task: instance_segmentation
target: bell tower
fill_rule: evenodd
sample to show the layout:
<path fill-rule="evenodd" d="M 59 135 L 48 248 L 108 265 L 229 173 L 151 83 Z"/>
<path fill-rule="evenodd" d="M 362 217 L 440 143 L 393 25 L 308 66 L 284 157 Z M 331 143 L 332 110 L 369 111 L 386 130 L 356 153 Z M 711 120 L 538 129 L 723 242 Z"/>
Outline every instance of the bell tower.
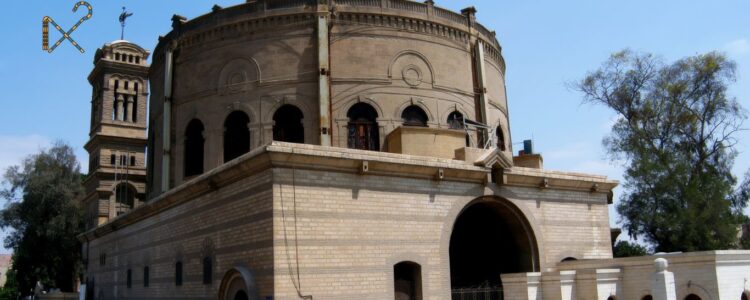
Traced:
<path fill-rule="evenodd" d="M 122 40 L 106 44 L 96 51 L 94 62 L 94 67 L 87 79 L 92 86 L 90 132 L 90 138 L 84 147 L 89 153 L 89 174 L 84 183 L 86 191 L 84 206 L 86 210 L 86 224 L 89 229 L 105 223 L 111 219 L 125 213 L 143 203 L 145 199 L 146 179 L 146 169 L 145 154 L 147 143 L 147 119 L 146 112 L 148 92 L 148 70 L 147 59 L 150 53 L 138 45 Z"/>

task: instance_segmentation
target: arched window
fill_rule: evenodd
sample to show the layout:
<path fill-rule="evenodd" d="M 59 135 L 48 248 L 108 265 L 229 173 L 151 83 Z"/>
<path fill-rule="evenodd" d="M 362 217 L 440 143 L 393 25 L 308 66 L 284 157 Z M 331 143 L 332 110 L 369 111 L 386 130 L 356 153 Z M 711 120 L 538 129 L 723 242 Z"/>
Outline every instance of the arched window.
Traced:
<path fill-rule="evenodd" d="M 614 296 L 610 296 L 606 299 L 609 300 L 616 300 L 618 299 Z"/>
<path fill-rule="evenodd" d="M 642 296 L 641 300 L 653 300 L 653 297 L 651 295 L 647 295 L 643 297 Z"/>
<path fill-rule="evenodd" d="M 684 298 L 686 299 L 684 300 L 703 300 L 700 297 L 694 294 L 690 294 Z"/>
<path fill-rule="evenodd" d="M 131 269 L 127 269 L 126 278 L 126 286 L 127 288 L 131 288 L 132 286 L 132 271 Z"/>
<path fill-rule="evenodd" d="M 496 129 L 497 145 L 498 149 L 499 149 L 502 151 L 506 151 L 506 146 L 505 139 L 502 127 L 498 126 Z"/>
<path fill-rule="evenodd" d="M 183 282 L 183 265 L 181 261 L 179 261 L 175 263 L 175 285 L 178 286 L 182 286 Z"/>
<path fill-rule="evenodd" d="M 111 154 L 110 159 L 110 164 L 114 166 L 116 163 L 116 156 L 115 154 Z"/>
<path fill-rule="evenodd" d="M 212 281 L 212 262 L 211 257 L 207 256 L 203 258 L 202 263 L 202 269 L 203 284 L 205 284 L 210 285 Z"/>
<path fill-rule="evenodd" d="M 451 129 L 463 130 L 465 128 L 464 123 L 464 117 L 460 112 L 456 111 L 455 111 L 450 114 L 449 114 L 447 122 L 449 126 L 450 130 Z"/>
<path fill-rule="evenodd" d="M 143 270 L 143 286 L 145 287 L 149 287 L 150 274 L 149 271 L 150 271 L 148 266 L 145 266 Z"/>
<path fill-rule="evenodd" d="M 421 265 L 411 262 L 400 262 L 394 266 L 394 288 L 395 300 L 422 300 L 421 279 Z"/>
<path fill-rule="evenodd" d="M 134 203 L 136 191 L 127 184 L 122 183 L 118 185 L 115 190 L 115 198 L 117 205 L 117 214 L 119 215 L 126 212 L 134 207 Z"/>
<path fill-rule="evenodd" d="M 138 83 L 134 83 L 134 88 L 135 94 L 132 99 L 133 99 L 133 105 L 131 121 L 135 123 L 138 119 L 138 97 L 139 85 Z"/>
<path fill-rule="evenodd" d="M 403 121 L 403 125 L 408 126 L 412 126 L 427 127 L 428 116 L 423 109 L 415 105 L 411 105 L 406 108 L 402 113 L 401 117 Z"/>
<path fill-rule="evenodd" d="M 226 118 L 224 125 L 224 162 L 230 161 L 248 152 L 250 147 L 250 135 L 248 126 L 249 118 L 244 112 L 238 111 L 234 111 Z"/>
<path fill-rule="evenodd" d="M 198 175 L 203 173 L 204 157 L 204 136 L 203 138 L 204 127 L 201 121 L 196 119 L 194 119 L 189 122 L 185 132 L 184 155 L 184 177 Z"/>
<path fill-rule="evenodd" d="M 274 122 L 273 131 L 273 139 L 277 141 L 296 143 L 304 143 L 304 128 L 302 123 L 303 115 L 302 111 L 298 108 L 292 105 L 287 104 L 280 107 L 274 114 L 273 118 Z"/>
<path fill-rule="evenodd" d="M 371 106 L 365 103 L 357 103 L 351 107 L 347 113 L 347 117 L 349 118 L 348 129 L 348 148 L 366 150 L 370 150 L 379 151 L 380 147 L 379 142 L 379 128 L 377 122 L 376 122 L 378 115 L 375 109 Z"/>

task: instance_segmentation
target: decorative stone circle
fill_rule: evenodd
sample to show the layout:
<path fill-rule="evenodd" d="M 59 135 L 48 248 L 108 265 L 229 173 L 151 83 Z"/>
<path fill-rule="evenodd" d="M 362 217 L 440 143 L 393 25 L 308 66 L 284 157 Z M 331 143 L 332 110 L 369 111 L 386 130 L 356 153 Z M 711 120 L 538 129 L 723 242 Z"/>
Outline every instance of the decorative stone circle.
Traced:
<path fill-rule="evenodd" d="M 409 85 L 413 87 L 419 86 L 422 82 L 422 73 L 418 66 L 413 65 L 409 65 L 402 70 L 402 76 L 404 81 Z"/>

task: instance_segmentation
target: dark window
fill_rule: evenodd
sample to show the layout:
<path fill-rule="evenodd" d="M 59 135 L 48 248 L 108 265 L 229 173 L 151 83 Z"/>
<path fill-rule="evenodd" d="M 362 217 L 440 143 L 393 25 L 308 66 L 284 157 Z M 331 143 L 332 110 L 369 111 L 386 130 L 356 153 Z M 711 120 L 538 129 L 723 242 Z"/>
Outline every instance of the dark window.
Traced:
<path fill-rule="evenodd" d="M 304 143 L 304 128 L 302 123 L 303 115 L 302 111 L 293 105 L 282 105 L 275 113 L 273 117 L 274 122 L 273 131 L 273 139 L 277 141 L 296 143 Z"/>
<path fill-rule="evenodd" d="M 178 286 L 182 286 L 183 282 L 183 265 L 181 261 L 177 261 L 175 265 L 175 285 Z"/>
<path fill-rule="evenodd" d="M 112 114 L 112 120 L 117 120 L 119 111 L 118 110 L 118 99 L 119 93 L 118 95 L 119 84 L 119 80 L 115 80 L 114 85 L 114 97 L 112 103 L 113 107 Z"/>
<path fill-rule="evenodd" d="M 616 300 L 618 299 L 614 296 L 610 296 L 606 299 L 609 300 Z"/>
<path fill-rule="evenodd" d="M 238 291 L 237 291 L 234 297 L 234 300 L 249 300 L 249 298 L 246 292 L 242 290 Z"/>
<path fill-rule="evenodd" d="M 685 300 L 700 300 L 702 299 L 698 296 L 694 294 L 689 294 L 686 298 L 685 296 Z"/>
<path fill-rule="evenodd" d="M 137 56 L 135 58 L 136 63 L 139 64 L 140 64 L 140 58 L 141 57 Z"/>
<path fill-rule="evenodd" d="M 138 83 L 134 83 L 134 91 L 136 92 L 134 96 L 133 97 L 133 101 L 132 118 L 132 122 L 137 122 L 138 118 L 138 95 L 139 87 Z"/>
<path fill-rule="evenodd" d="M 125 81 L 124 85 L 124 89 L 127 90 L 129 89 L 129 82 L 127 81 Z"/>
<path fill-rule="evenodd" d="M 126 280 L 126 284 L 127 288 L 131 288 L 132 286 L 132 270 L 130 269 L 127 270 Z"/>
<path fill-rule="evenodd" d="M 143 270 L 143 286 L 145 287 L 149 287 L 149 271 L 150 271 L 148 266 L 145 266 Z"/>
<path fill-rule="evenodd" d="M 428 117 L 424 110 L 418 106 L 412 105 L 404 109 L 401 116 L 404 126 L 412 126 L 427 127 L 427 123 Z"/>
<path fill-rule="evenodd" d="M 563 259 L 562 262 L 576 261 L 577 259 L 573 257 L 567 257 Z"/>
<path fill-rule="evenodd" d="M 395 300 L 422 300 L 421 281 L 421 269 L 420 265 L 412 262 L 402 262 L 394 265 L 394 284 Z"/>
<path fill-rule="evenodd" d="M 642 296 L 641 300 L 653 300 L 653 297 L 651 295 L 647 295 L 643 297 Z"/>
<path fill-rule="evenodd" d="M 135 156 L 131 156 L 130 159 L 130 166 L 135 166 L 136 162 L 136 158 Z"/>
<path fill-rule="evenodd" d="M 133 63 L 134 59 L 135 58 L 131 55 L 128 55 L 128 62 Z"/>
<path fill-rule="evenodd" d="M 373 107 L 365 103 L 357 103 L 348 110 L 347 115 L 349 119 L 348 128 L 348 148 L 366 150 L 370 150 L 379 151 L 379 129 L 378 124 L 376 121 L 378 115 Z"/>
<path fill-rule="evenodd" d="M 506 151 L 506 145 L 503 131 L 502 127 L 498 126 L 496 129 L 497 145 L 498 149 L 499 149 L 502 151 Z"/>
<path fill-rule="evenodd" d="M 106 264 L 106 254 L 104 253 L 100 253 L 100 258 L 99 256 L 100 262 L 100 266 L 105 266 Z"/>
<path fill-rule="evenodd" d="M 115 190 L 116 195 L 116 202 L 122 206 L 125 210 L 132 209 L 134 204 L 135 194 L 135 190 L 130 187 L 126 184 L 119 184 Z M 125 211 L 118 211 L 118 214 L 123 212 Z"/>
<path fill-rule="evenodd" d="M 250 147 L 250 135 L 248 126 L 249 118 L 244 112 L 238 111 L 233 111 L 227 118 L 224 124 L 224 162 L 230 161 L 248 152 Z"/>
<path fill-rule="evenodd" d="M 203 173 L 204 157 L 204 136 L 203 138 L 204 127 L 200 120 L 194 119 L 189 122 L 186 130 L 184 162 L 184 176 L 191 176 L 198 175 Z"/>
<path fill-rule="evenodd" d="M 463 130 L 465 126 L 464 125 L 464 117 L 460 112 L 456 111 L 453 111 L 448 117 L 447 123 L 448 123 L 450 129 L 452 129 Z"/>
<path fill-rule="evenodd" d="M 203 270 L 203 284 L 211 284 L 212 282 L 212 262 L 211 258 L 207 256 L 203 258 L 202 264 Z"/>
<path fill-rule="evenodd" d="M 116 163 L 116 156 L 115 154 L 111 154 L 110 159 L 110 163 L 111 165 L 115 165 Z"/>
<path fill-rule="evenodd" d="M 115 60 L 120 60 L 120 53 L 115 53 Z"/>

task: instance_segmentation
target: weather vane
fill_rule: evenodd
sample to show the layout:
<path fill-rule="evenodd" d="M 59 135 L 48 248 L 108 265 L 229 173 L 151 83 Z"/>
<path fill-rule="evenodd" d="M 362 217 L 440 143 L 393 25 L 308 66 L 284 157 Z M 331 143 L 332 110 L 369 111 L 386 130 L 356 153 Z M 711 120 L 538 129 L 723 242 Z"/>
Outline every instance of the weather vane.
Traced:
<path fill-rule="evenodd" d="M 126 20 L 127 18 L 132 16 L 134 14 L 126 11 L 126 7 L 122 7 L 123 12 L 121 14 L 119 17 L 119 21 L 121 24 L 121 40 L 124 40 L 124 31 L 126 23 Z"/>

